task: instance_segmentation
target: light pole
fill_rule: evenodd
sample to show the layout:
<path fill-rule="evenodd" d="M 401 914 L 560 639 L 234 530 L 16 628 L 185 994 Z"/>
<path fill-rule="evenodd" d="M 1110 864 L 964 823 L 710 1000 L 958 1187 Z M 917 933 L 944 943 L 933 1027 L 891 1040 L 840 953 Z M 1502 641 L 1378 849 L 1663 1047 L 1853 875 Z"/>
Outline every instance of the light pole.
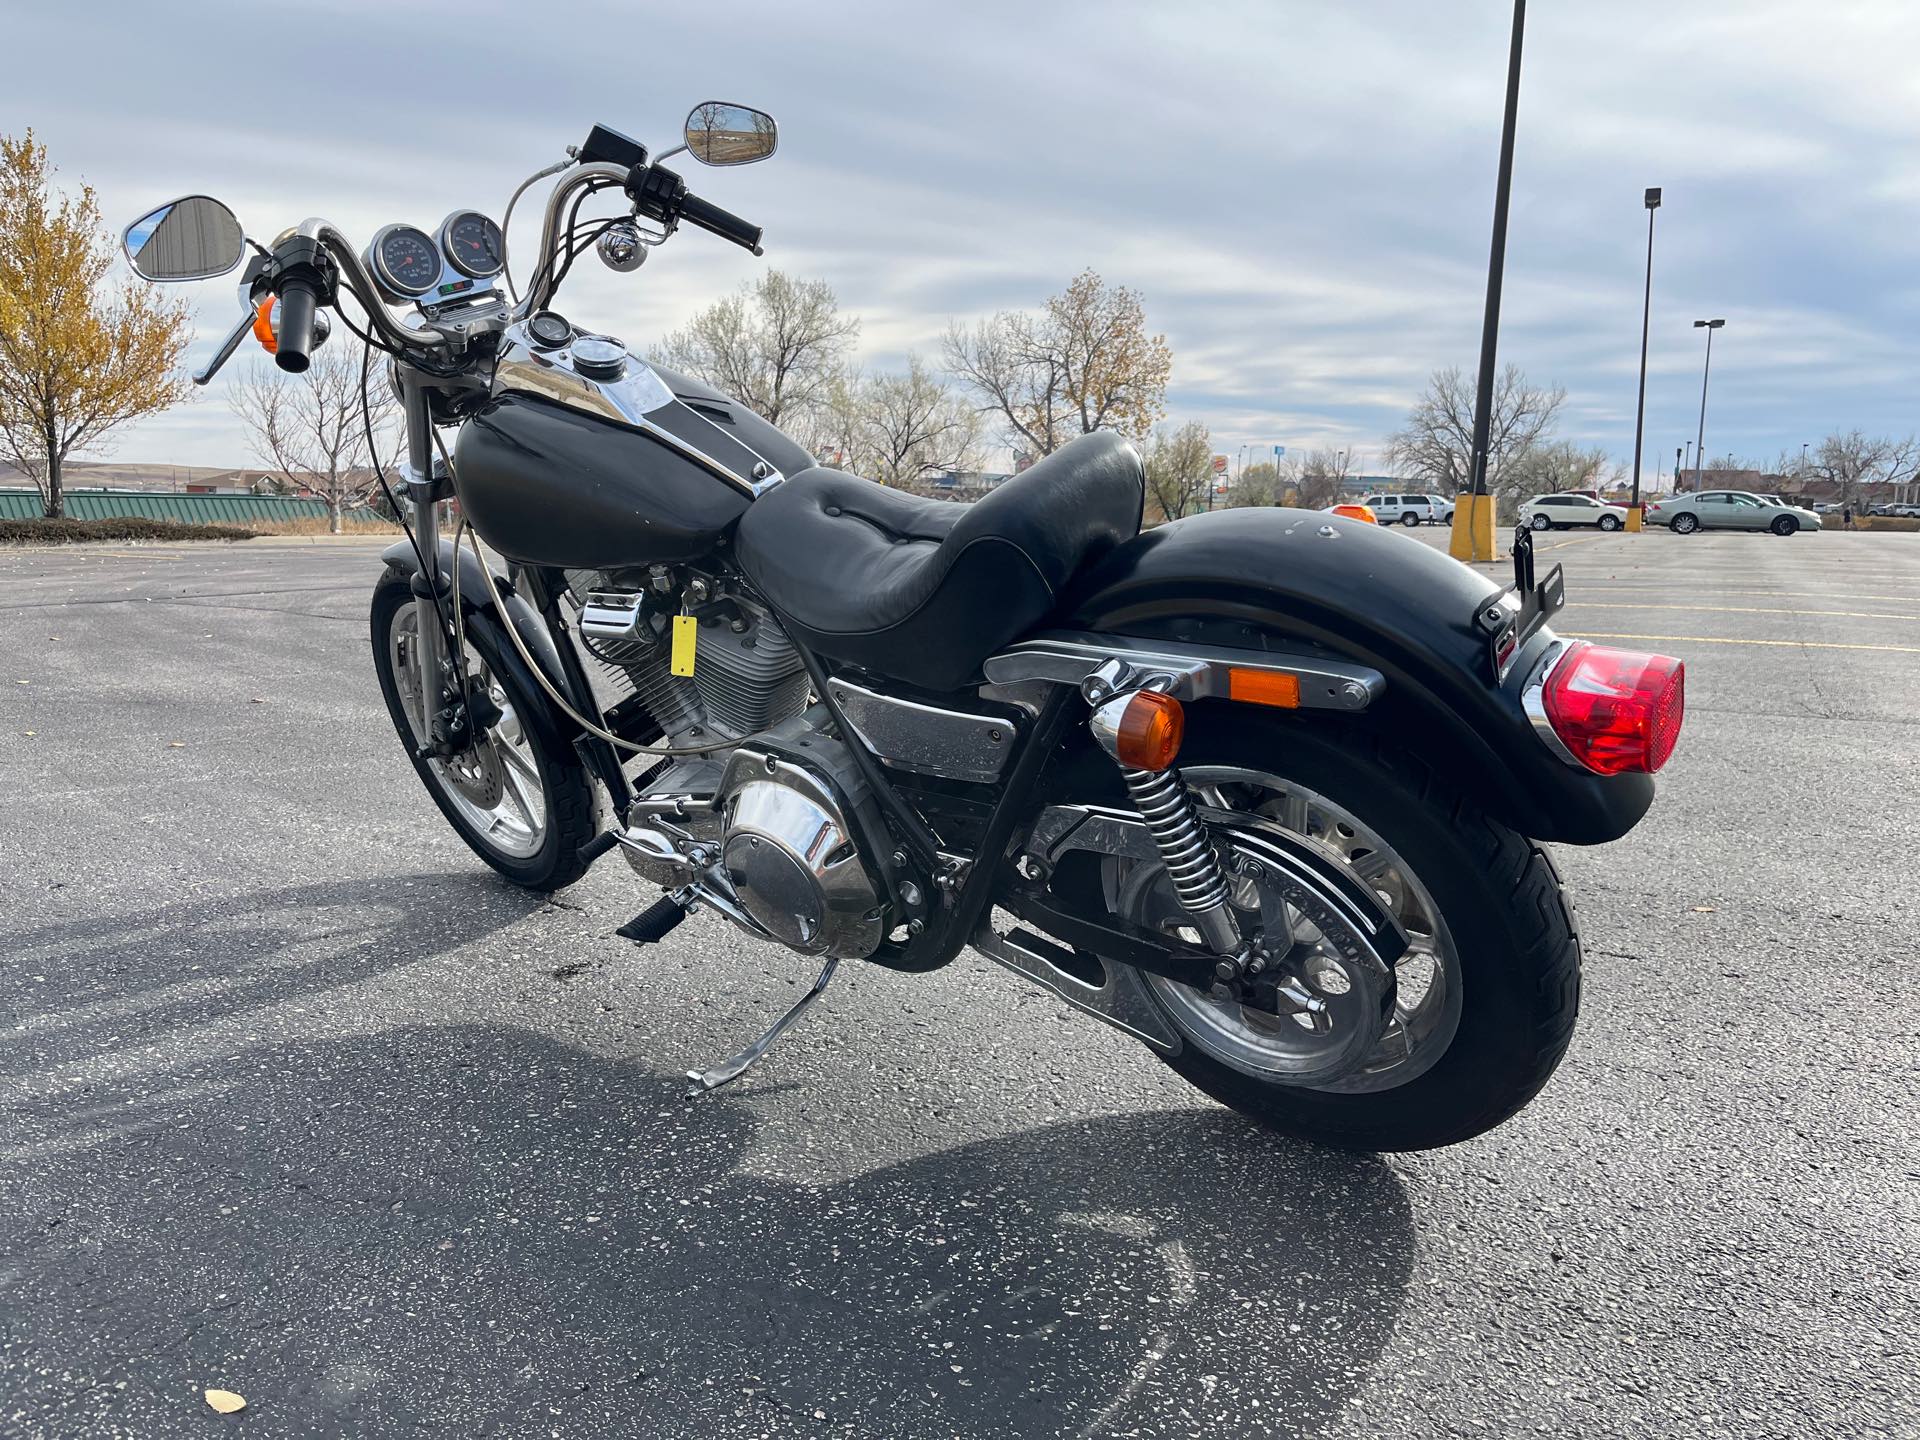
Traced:
<path fill-rule="evenodd" d="M 1714 331 L 1725 326 L 1725 318 L 1695 320 L 1694 327 L 1707 329 L 1707 340 L 1703 376 L 1702 396 L 1698 429 L 1694 452 L 1697 461 L 1704 469 L 1704 419 L 1706 407 L 1708 382 L 1710 375 L 1711 345 Z M 1700 476 L 1696 473 L 1696 492 L 1701 488 Z"/>
<path fill-rule="evenodd" d="M 1640 483 L 1643 440 L 1644 405 L 1650 314 L 1651 269 L 1653 250 L 1655 212 L 1661 203 L 1662 191 L 1658 186 L 1645 189 L 1644 203 L 1648 213 L 1648 235 L 1643 304 L 1643 328 L 1637 406 L 1630 521 L 1637 529 L 1640 504 Z"/>
<path fill-rule="evenodd" d="M 1487 487 L 1488 454 L 1496 360 L 1496 353 L 1523 43 L 1525 0 L 1514 0 L 1504 117 L 1497 182 L 1470 467 L 1469 503 L 1464 511 L 1457 510 L 1449 553 L 1460 560 L 1491 561 L 1494 557 L 1492 504 Z"/>

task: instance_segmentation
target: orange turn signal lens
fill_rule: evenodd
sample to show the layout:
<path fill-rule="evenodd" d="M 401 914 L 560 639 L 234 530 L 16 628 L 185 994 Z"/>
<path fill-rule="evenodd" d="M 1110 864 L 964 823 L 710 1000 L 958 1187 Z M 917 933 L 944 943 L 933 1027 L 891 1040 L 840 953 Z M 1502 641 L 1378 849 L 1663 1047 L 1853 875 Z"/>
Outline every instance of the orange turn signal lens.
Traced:
<path fill-rule="evenodd" d="M 1300 706 L 1300 681 L 1297 675 L 1266 670 L 1232 667 L 1229 671 L 1229 698 L 1234 701 L 1292 709 Z"/>
<path fill-rule="evenodd" d="M 265 351 L 270 354 L 277 354 L 277 337 L 274 331 L 272 311 L 276 301 L 272 296 L 260 301 L 256 307 L 252 329 L 253 335 Z"/>
<path fill-rule="evenodd" d="M 1169 695 L 1152 691 L 1141 691 L 1131 697 L 1122 713 L 1117 730 L 1116 756 L 1122 764 L 1140 770 L 1159 772 L 1169 768 L 1178 753 L 1184 736 L 1184 711 L 1180 701 Z"/>

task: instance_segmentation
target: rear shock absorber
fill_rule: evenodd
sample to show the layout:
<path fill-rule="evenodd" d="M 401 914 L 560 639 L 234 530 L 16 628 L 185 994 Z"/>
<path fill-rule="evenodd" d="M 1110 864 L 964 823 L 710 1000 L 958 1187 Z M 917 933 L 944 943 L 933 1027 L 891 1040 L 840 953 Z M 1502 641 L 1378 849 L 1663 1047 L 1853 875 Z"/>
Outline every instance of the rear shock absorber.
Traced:
<path fill-rule="evenodd" d="M 1131 797 L 1159 851 L 1177 900 L 1198 928 L 1208 948 L 1223 956 L 1233 956 L 1241 947 L 1242 935 L 1230 907 L 1230 892 L 1220 862 L 1177 769 L 1170 765 L 1178 746 L 1180 721 L 1172 720 L 1171 740 L 1156 743 L 1140 734 L 1148 727 L 1129 714 L 1129 708 L 1144 700 L 1164 715 L 1179 715 L 1178 701 L 1149 690 L 1116 695 L 1096 707 L 1090 725 L 1097 742 L 1114 758 Z M 1137 762 L 1143 759 L 1158 766 L 1149 770 Z"/>

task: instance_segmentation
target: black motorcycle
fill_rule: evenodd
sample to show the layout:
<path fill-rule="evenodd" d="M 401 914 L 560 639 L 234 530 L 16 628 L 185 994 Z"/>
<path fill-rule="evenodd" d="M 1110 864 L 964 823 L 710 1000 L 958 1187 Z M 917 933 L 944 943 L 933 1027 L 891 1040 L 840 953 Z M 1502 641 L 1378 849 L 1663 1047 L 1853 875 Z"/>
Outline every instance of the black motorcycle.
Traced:
<path fill-rule="evenodd" d="M 774 152 L 774 121 L 719 102 L 695 108 L 680 145 L 662 156 L 604 126 L 520 188 L 553 175 L 538 251 L 516 297 L 500 223 L 457 210 L 435 232 L 389 224 L 362 250 L 320 218 L 256 245 L 225 206 L 200 195 L 165 204 L 128 227 L 124 248 L 141 276 L 186 281 L 242 271 L 240 321 L 198 380 L 204 384 L 250 333 L 297 373 L 338 319 L 380 353 L 406 419 L 405 540 L 389 549 L 371 604 L 374 662 L 393 721 L 429 793 L 468 845 L 518 885 L 563 887 L 614 848 L 663 894 L 618 933 L 654 944 L 699 905 L 825 965 L 806 1000 L 733 1060 L 692 1076 L 709 1089 L 744 1071 L 849 959 L 918 972 L 945 966 L 969 946 L 1141 1041 L 1207 1094 L 1285 1132 L 1343 1146 L 1410 1150 L 1464 1140 L 1510 1117 L 1541 1088 L 1570 1042 L 1580 988 L 1580 943 L 1545 841 L 1591 844 L 1619 838 L 1644 815 L 1683 719 L 1678 661 L 1560 639 L 1545 623 L 1564 598 L 1558 570 L 1537 578 L 1524 533 L 1506 589 L 1416 541 L 1340 516 L 1275 508 L 1202 514 L 1144 531 L 1142 462 L 1116 434 L 1077 438 L 970 506 L 923 499 L 832 469 L 728 396 L 552 309 L 557 290 L 586 249 L 623 271 L 687 225 L 760 253 L 761 229 L 696 196 L 663 161 L 684 150 L 706 165 L 748 164 Z M 617 195 L 613 217 L 582 218 L 583 201 Z M 439 504 L 452 498 L 461 518 L 444 539 Z"/>

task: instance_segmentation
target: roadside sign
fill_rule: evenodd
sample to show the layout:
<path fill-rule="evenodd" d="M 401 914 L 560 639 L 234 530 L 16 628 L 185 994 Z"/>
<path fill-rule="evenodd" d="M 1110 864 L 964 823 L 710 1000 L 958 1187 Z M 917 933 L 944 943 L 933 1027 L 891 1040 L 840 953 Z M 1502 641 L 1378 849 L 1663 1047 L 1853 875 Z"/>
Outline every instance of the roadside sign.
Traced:
<path fill-rule="evenodd" d="M 1224 474 L 1228 467 L 1228 456 L 1221 454 L 1214 454 L 1212 458 L 1212 469 L 1217 474 Z"/>

